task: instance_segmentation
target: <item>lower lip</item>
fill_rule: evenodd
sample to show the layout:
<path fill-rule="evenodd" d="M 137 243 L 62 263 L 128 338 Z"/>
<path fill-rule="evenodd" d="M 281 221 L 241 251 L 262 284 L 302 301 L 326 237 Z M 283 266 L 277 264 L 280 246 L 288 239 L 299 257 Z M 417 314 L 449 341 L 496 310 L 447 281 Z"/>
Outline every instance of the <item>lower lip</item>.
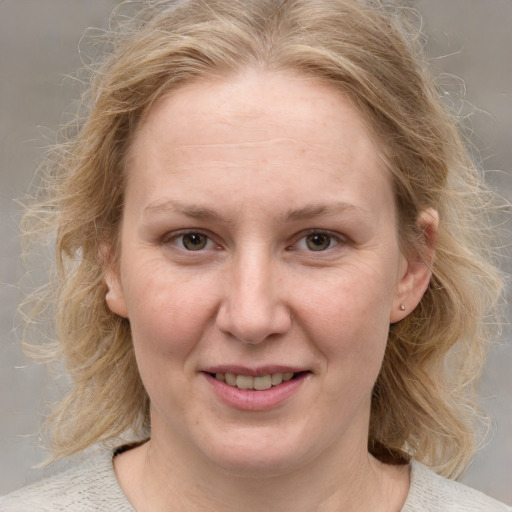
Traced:
<path fill-rule="evenodd" d="M 240 410 L 251 411 L 263 411 L 275 408 L 294 396 L 302 385 L 308 374 L 309 373 L 305 372 L 292 379 L 284 382 L 267 390 L 260 391 L 252 390 L 241 390 L 236 387 L 230 386 L 207 373 L 203 373 L 216 394 L 223 402 L 229 406 Z"/>

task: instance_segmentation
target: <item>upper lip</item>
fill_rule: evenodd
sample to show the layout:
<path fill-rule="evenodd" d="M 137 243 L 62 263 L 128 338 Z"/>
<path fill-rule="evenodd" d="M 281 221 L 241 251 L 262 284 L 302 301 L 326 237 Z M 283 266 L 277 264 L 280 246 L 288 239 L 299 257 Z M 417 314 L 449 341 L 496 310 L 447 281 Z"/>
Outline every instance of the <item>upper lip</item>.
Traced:
<path fill-rule="evenodd" d="M 308 371 L 308 369 L 300 366 L 278 365 L 269 365 L 254 367 L 248 367 L 241 365 L 228 365 L 224 364 L 222 365 L 208 366 L 201 371 L 214 374 L 219 373 L 229 373 L 237 375 L 245 375 L 255 377 L 272 374 L 281 373 L 296 373 Z"/>

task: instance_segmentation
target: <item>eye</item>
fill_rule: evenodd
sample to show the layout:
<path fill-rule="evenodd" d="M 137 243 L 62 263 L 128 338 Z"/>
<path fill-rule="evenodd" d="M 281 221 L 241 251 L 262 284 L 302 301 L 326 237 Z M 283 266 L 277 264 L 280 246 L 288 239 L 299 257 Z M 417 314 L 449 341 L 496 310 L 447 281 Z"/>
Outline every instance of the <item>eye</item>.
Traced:
<path fill-rule="evenodd" d="M 202 233 L 198 232 L 189 232 L 173 237 L 170 241 L 175 245 L 182 249 L 189 251 L 199 251 L 213 247 L 213 241 L 206 235 Z"/>
<path fill-rule="evenodd" d="M 340 238 L 326 232 L 315 232 L 317 231 L 310 233 L 300 239 L 296 245 L 296 248 L 303 250 L 318 252 L 325 251 L 330 248 L 337 246 L 340 242 Z"/>
<path fill-rule="evenodd" d="M 305 239 L 306 246 L 313 251 L 322 251 L 328 249 L 332 244 L 332 240 L 330 236 L 326 234 L 322 233 L 315 233 L 307 236 Z"/>

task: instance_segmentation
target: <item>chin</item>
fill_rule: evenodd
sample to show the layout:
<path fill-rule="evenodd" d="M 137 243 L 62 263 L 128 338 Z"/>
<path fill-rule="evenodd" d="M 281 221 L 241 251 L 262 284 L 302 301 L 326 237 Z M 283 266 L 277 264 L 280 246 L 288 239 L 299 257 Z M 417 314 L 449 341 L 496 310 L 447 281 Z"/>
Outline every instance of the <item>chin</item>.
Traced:
<path fill-rule="evenodd" d="M 217 467 L 225 473 L 239 477 L 252 478 L 273 478 L 285 475 L 290 473 L 304 465 L 297 456 L 297 454 L 290 454 L 290 455 L 271 453 L 262 453 L 261 450 L 247 450 L 242 453 L 224 453 L 218 457 L 213 461 Z"/>
<path fill-rule="evenodd" d="M 315 447 L 307 448 L 304 440 L 298 439 L 294 441 L 293 436 L 281 433 L 274 435 L 270 432 L 245 432 L 236 434 L 229 434 L 223 439 L 207 448 L 203 452 L 212 463 L 225 472 L 244 477 L 261 478 L 275 477 L 292 472 L 314 459 Z"/>

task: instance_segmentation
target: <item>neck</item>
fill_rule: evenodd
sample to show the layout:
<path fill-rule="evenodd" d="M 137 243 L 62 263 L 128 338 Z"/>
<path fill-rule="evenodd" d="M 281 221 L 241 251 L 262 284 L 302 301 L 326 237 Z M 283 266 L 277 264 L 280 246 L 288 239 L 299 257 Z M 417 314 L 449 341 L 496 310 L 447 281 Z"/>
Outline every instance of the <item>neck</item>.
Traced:
<path fill-rule="evenodd" d="M 320 458 L 287 472 L 270 475 L 240 475 L 235 472 L 220 468 L 207 461 L 199 462 L 188 454 L 171 448 L 168 444 L 162 449 L 154 439 L 144 445 L 123 454 L 115 465 L 122 486 L 137 511 L 156 510 L 162 511 L 181 510 L 188 512 L 205 511 L 236 511 L 253 512 L 267 510 L 306 512 L 313 510 L 320 512 L 357 511 L 399 511 L 406 497 L 408 486 L 408 473 L 406 468 L 387 466 L 376 461 L 366 450 L 366 444 L 354 444 L 341 458 L 339 450 L 330 450 Z M 122 471 L 123 465 L 129 469 Z"/>

